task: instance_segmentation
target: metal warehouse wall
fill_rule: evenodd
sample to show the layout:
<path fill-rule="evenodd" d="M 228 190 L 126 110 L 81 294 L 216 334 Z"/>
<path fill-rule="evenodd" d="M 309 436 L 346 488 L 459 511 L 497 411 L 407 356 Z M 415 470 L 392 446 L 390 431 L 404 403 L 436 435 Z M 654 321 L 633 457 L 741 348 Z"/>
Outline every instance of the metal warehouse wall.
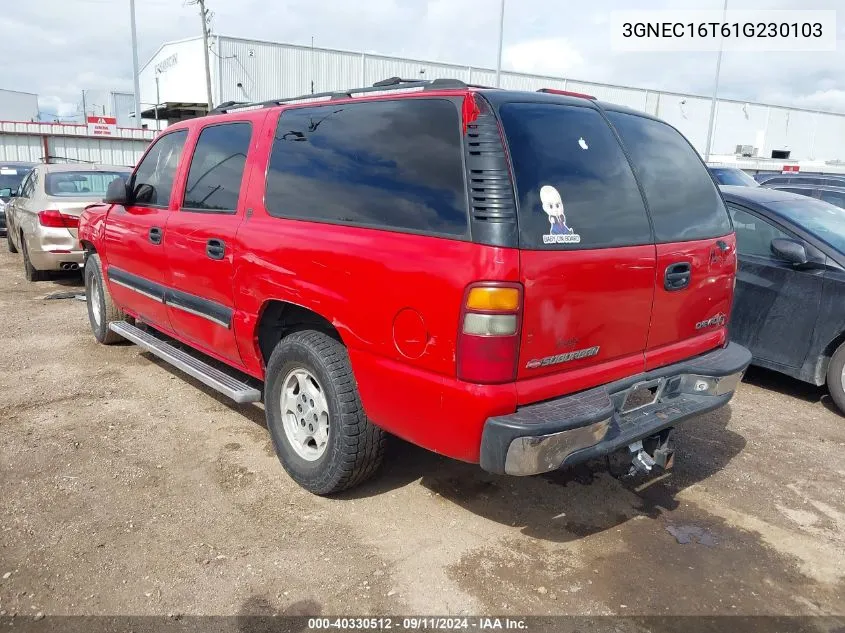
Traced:
<path fill-rule="evenodd" d="M 111 92 L 111 116 L 117 118 L 117 127 L 136 127 L 136 122 L 135 118 L 129 115 L 135 110 L 134 97 L 133 93 L 129 93 Z"/>
<path fill-rule="evenodd" d="M 65 124 L 9 122 L 0 122 L 0 161 L 28 161 L 37 162 L 45 160 L 45 156 L 49 157 L 49 162 L 85 162 L 131 166 L 135 165 L 154 136 L 154 131 L 136 129 L 118 128 L 118 136 L 110 138 L 88 136 L 87 126 Z"/>
<path fill-rule="evenodd" d="M 0 120 L 15 121 L 37 121 L 39 116 L 38 98 L 36 94 L 7 90 L 0 89 Z"/>
<path fill-rule="evenodd" d="M 159 80 L 160 103 L 170 102 L 203 103 L 207 102 L 204 68 L 202 57 L 203 47 L 201 38 L 192 38 L 163 44 L 148 62 L 139 70 L 139 80 L 142 109 L 148 109 L 156 103 L 156 76 Z M 215 67 L 213 54 L 211 60 L 213 70 Z"/>
<path fill-rule="evenodd" d="M 309 93 L 312 89 L 316 92 L 368 85 L 393 75 L 408 78 L 455 78 L 471 83 L 489 85 L 495 84 L 495 71 L 488 69 L 351 52 L 219 36 L 213 38 L 210 59 L 215 102 L 253 100 L 257 101 Z M 845 160 L 845 115 L 726 100 L 718 100 L 712 155 L 733 155 L 738 144 L 758 147 L 758 156 L 770 156 L 772 149 L 790 149 L 793 159 Z M 702 154 L 705 149 L 711 99 L 705 97 L 504 71 L 500 82 L 504 89 L 531 90 L 547 87 L 587 93 L 600 99 L 656 115 L 680 129 Z M 161 101 L 205 102 L 204 74 L 199 39 L 164 44 L 142 71 L 142 99 L 154 102 L 154 67 L 176 54 L 177 60 L 160 73 Z"/>

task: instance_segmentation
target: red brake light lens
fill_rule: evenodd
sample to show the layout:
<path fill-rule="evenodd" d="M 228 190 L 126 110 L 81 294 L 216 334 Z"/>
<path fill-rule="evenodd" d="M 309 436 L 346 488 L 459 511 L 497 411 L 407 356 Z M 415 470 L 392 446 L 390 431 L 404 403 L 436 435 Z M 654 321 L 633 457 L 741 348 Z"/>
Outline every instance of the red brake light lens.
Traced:
<path fill-rule="evenodd" d="M 64 214 L 57 210 L 43 210 L 38 213 L 39 222 L 42 226 L 52 228 L 59 228 L 76 229 L 79 225 L 79 217 Z"/>
<path fill-rule="evenodd" d="M 457 351 L 457 375 L 460 380 L 483 384 L 499 384 L 512 381 L 516 378 L 522 315 L 522 285 L 513 283 L 481 282 L 467 288 L 460 317 Z"/>

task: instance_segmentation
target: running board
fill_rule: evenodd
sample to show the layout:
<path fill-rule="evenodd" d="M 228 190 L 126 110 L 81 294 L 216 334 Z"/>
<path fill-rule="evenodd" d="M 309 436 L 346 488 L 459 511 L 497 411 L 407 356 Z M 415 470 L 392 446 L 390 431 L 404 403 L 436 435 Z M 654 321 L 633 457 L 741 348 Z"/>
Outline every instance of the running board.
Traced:
<path fill-rule="evenodd" d="M 247 403 L 260 401 L 261 397 L 260 391 L 181 350 L 139 328 L 124 321 L 109 323 L 109 329 L 139 346 L 198 380 L 209 387 L 227 396 L 238 403 Z"/>

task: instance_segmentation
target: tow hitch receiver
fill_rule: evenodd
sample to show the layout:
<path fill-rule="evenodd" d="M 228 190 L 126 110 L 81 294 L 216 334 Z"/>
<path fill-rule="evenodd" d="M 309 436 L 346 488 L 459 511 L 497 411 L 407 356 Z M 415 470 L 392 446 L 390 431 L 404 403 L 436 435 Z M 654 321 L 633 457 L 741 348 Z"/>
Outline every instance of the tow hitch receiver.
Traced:
<path fill-rule="evenodd" d="M 642 440 L 638 440 L 628 446 L 628 451 L 632 456 L 631 465 L 627 474 L 628 478 L 640 474 L 650 474 L 655 467 L 665 470 L 671 469 L 674 462 L 674 451 L 669 444 L 669 432 L 666 431 L 646 439 L 646 443 L 655 447 L 650 455 L 647 451 Z"/>

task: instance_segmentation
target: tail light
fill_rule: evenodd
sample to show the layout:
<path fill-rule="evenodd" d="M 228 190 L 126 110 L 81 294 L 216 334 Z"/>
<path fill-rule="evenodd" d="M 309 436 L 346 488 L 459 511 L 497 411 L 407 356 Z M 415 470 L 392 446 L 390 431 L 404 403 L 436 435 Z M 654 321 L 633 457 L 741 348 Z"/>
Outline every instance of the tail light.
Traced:
<path fill-rule="evenodd" d="M 494 384 L 508 382 L 516 379 L 522 311 L 522 285 L 509 283 L 482 282 L 473 284 L 467 289 L 460 318 L 460 326 L 457 347 L 457 375 L 460 380 L 477 383 Z"/>
<path fill-rule="evenodd" d="M 64 214 L 57 210 L 43 210 L 38 213 L 39 222 L 43 227 L 75 229 L 79 227 L 79 218 L 75 216 Z"/>

